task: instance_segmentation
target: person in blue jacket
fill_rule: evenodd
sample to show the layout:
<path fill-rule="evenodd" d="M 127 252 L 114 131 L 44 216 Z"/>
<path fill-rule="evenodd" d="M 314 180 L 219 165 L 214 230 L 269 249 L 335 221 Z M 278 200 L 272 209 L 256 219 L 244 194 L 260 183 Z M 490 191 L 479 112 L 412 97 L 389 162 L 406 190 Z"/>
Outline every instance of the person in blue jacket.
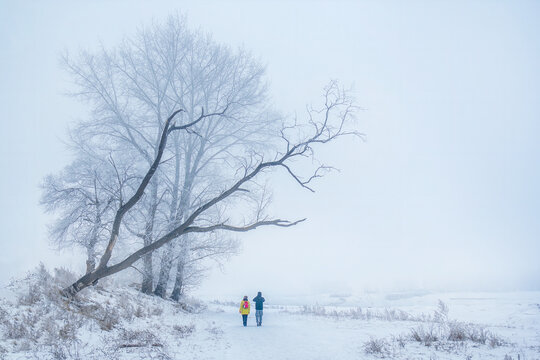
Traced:
<path fill-rule="evenodd" d="M 258 292 L 257 296 L 253 299 L 253 303 L 254 301 L 256 306 L 256 320 L 257 326 L 262 326 L 263 306 L 265 299 L 262 295 L 261 292 Z"/>

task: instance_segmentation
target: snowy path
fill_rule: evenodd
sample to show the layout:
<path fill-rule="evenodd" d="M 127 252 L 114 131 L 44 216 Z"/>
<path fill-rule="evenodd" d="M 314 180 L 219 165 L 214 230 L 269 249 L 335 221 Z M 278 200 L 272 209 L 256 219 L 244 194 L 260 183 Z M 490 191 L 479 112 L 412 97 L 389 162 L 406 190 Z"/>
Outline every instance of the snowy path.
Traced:
<path fill-rule="evenodd" d="M 356 358 L 361 350 L 361 344 L 358 340 L 361 331 L 357 327 L 353 327 L 347 322 L 342 323 L 323 319 L 281 313 L 276 310 L 265 310 L 262 327 L 256 327 L 253 313 L 248 317 L 248 327 L 242 327 L 240 315 L 229 312 L 214 314 L 206 321 L 213 322 L 224 332 L 212 352 L 201 356 L 200 359 L 295 359 L 343 359 Z"/>

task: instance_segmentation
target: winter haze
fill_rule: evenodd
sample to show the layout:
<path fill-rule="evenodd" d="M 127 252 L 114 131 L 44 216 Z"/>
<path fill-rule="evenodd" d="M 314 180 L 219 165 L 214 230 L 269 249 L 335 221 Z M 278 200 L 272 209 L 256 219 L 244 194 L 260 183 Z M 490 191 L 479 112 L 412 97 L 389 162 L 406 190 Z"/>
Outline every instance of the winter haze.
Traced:
<path fill-rule="evenodd" d="M 349 293 L 366 291 L 443 290 L 540 290 L 540 187 L 540 42 L 540 3 L 531 1 L 440 1 L 232 2 L 142 2 L 124 1 L 68 2 L 0 1 L 0 57 L 1 241 L 0 272 L 2 285 L 42 262 L 49 266 L 68 266 L 83 273 L 85 260 L 74 252 L 55 252 L 48 243 L 46 227 L 50 220 L 39 205 L 39 185 L 45 175 L 59 170 L 71 160 L 63 142 L 70 124 L 89 115 L 83 103 L 64 95 L 72 89 L 69 77 L 59 65 L 60 55 L 66 50 L 72 53 L 115 45 L 142 24 L 158 21 L 175 12 L 186 14 L 190 25 L 211 33 L 216 40 L 234 47 L 243 46 L 266 64 L 271 96 L 278 109 L 290 116 L 304 117 L 306 104 L 320 100 L 321 89 L 331 78 L 351 87 L 361 108 L 356 126 L 366 135 L 366 142 L 351 139 L 333 144 L 319 154 L 326 162 L 340 169 L 315 183 L 315 193 L 307 192 L 285 176 L 274 177 L 272 215 L 293 220 L 308 217 L 308 221 L 291 228 L 265 228 L 239 235 L 244 249 L 220 269 L 216 267 L 198 290 L 201 294 L 224 294 L 238 297 L 258 291 L 275 294 Z"/>

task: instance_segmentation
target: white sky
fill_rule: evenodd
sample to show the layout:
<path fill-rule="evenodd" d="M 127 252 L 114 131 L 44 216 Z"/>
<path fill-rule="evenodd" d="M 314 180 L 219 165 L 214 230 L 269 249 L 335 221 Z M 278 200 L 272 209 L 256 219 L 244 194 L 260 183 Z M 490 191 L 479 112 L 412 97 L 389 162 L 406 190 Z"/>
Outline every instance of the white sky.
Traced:
<path fill-rule="evenodd" d="M 216 270 L 203 286 L 201 293 L 225 294 L 252 293 L 303 293 L 335 291 L 427 289 L 492 290 L 540 289 L 540 148 L 538 137 L 540 130 L 540 3 L 520 1 L 336 1 L 210 2 L 64 1 L 0 1 L 0 174 L 0 279 L 2 283 L 43 261 L 49 265 L 66 264 L 82 271 L 84 262 L 71 253 L 58 255 L 49 249 L 46 236 L 47 219 L 39 205 L 39 183 L 45 174 L 61 169 L 69 159 L 62 142 L 69 122 L 85 116 L 85 107 L 62 95 L 70 86 L 58 63 L 61 51 L 113 45 L 143 22 L 159 20 L 176 11 L 186 12 L 190 23 L 212 33 L 217 40 L 234 46 L 243 45 L 268 64 L 267 73 L 276 105 L 286 113 L 302 115 L 305 103 L 316 103 L 323 87 L 331 78 L 354 86 L 359 104 L 366 109 L 360 113 L 358 128 L 367 135 L 367 142 L 345 141 L 322 152 L 321 157 L 343 170 L 320 181 L 313 195 L 280 178 L 276 179 L 273 209 L 275 216 L 310 219 L 294 229 L 265 229 L 242 236 L 244 252 L 225 265 L 225 274 Z"/>

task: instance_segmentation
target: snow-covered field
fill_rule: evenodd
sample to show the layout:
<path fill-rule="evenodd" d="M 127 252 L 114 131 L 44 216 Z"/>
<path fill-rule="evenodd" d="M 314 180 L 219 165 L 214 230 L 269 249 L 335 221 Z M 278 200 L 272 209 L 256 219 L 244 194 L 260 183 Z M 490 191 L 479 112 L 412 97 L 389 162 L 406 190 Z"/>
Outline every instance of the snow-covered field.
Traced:
<path fill-rule="evenodd" d="M 209 350 L 207 346 L 209 337 L 195 336 L 185 343 L 190 358 L 197 359 L 355 359 L 385 356 L 389 358 L 406 359 L 503 359 L 507 356 L 517 359 L 519 354 L 521 359 L 540 359 L 540 293 L 499 293 L 465 294 L 429 294 L 385 302 L 385 307 L 372 307 L 360 309 L 356 307 L 316 306 L 295 307 L 275 304 L 265 311 L 263 327 L 256 327 L 254 318 L 250 316 L 247 328 L 242 328 L 236 305 L 222 306 L 210 304 L 208 309 L 196 317 L 196 323 L 203 328 L 220 328 L 220 334 Z M 409 338 L 413 329 L 437 327 L 439 323 L 417 319 L 401 320 L 407 316 L 428 317 L 437 311 L 439 298 L 449 307 L 448 321 L 459 320 L 474 328 L 483 329 L 503 341 L 505 345 L 491 346 L 488 339 L 485 344 L 468 340 L 462 341 L 435 341 L 429 346 Z M 366 353 L 366 346 L 382 339 L 387 348 L 384 352 L 371 354 Z M 266 294 L 269 304 L 272 297 Z M 372 318 L 366 320 L 367 314 L 371 314 Z"/>
<path fill-rule="evenodd" d="M 262 327 L 255 326 L 254 314 L 250 315 L 247 327 L 243 327 L 238 313 L 239 299 L 199 299 L 180 304 L 145 295 L 129 287 L 117 288 L 109 283 L 84 291 L 77 302 L 68 303 L 50 291 L 51 278 L 41 274 L 29 284 L 19 285 L 11 299 L 2 298 L 0 313 L 2 335 L 0 358 L 13 359 L 304 359 L 369 359 L 385 357 L 395 359 L 540 359 L 540 292 L 498 293 L 469 293 L 367 294 L 356 296 L 316 296 L 292 299 L 273 298 L 271 293 L 262 293 L 267 298 Z"/>

